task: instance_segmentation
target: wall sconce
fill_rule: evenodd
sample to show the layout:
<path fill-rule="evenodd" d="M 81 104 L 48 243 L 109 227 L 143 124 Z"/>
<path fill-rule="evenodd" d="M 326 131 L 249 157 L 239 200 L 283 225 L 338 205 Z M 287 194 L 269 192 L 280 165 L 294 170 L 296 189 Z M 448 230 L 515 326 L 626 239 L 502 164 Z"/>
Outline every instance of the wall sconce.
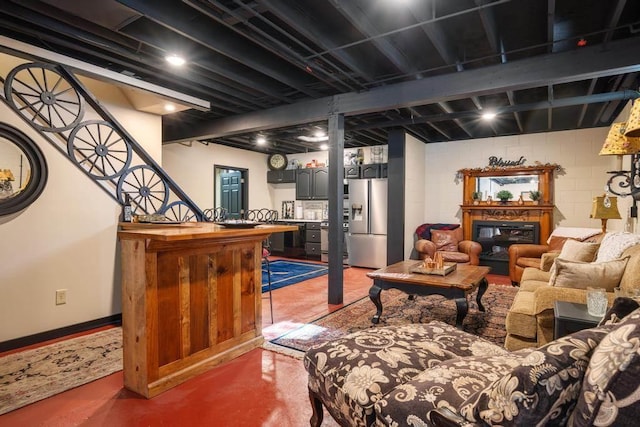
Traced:
<path fill-rule="evenodd" d="M 618 170 L 608 172 L 611 176 L 606 185 L 606 190 L 620 197 L 632 196 L 634 200 L 640 200 L 640 137 L 629 136 L 629 134 L 635 135 L 635 131 L 629 132 L 628 127 L 631 121 L 624 123 L 614 123 L 610 129 L 604 144 L 599 154 L 602 155 L 614 155 L 619 156 Z M 635 112 L 637 132 L 640 133 L 640 102 L 634 102 L 632 112 Z M 622 170 L 622 156 L 631 154 L 631 171 Z"/>

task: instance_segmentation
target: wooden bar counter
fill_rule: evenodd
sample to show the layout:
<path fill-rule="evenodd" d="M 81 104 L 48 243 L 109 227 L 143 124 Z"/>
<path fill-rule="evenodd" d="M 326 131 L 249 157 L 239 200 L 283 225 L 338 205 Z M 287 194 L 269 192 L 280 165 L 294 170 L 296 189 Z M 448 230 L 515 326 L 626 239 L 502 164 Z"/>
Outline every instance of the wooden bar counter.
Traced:
<path fill-rule="evenodd" d="M 248 229 L 230 229 L 209 223 L 187 223 L 182 225 L 131 224 L 122 222 L 118 235 L 121 245 L 122 272 L 123 360 L 124 385 L 128 389 L 150 398 L 199 374 L 216 365 L 236 357 L 262 344 L 261 280 L 262 241 L 272 233 L 297 230 L 297 226 L 263 225 Z"/>

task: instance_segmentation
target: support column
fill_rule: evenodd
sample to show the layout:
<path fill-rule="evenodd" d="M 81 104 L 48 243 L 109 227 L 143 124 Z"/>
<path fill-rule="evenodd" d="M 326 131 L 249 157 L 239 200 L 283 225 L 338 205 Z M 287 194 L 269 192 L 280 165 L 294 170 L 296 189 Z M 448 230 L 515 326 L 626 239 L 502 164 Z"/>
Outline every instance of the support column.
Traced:
<path fill-rule="evenodd" d="M 388 182 L 387 231 L 387 265 L 389 265 L 404 260 L 404 230 L 405 208 L 405 160 L 406 142 L 405 131 L 401 129 L 392 129 L 388 135 Z"/>
<path fill-rule="evenodd" d="M 344 114 L 330 114 L 328 121 L 329 151 L 329 210 L 329 251 L 328 290 L 328 304 L 343 304 L 343 229 L 344 167 L 343 161 L 344 157 Z"/>

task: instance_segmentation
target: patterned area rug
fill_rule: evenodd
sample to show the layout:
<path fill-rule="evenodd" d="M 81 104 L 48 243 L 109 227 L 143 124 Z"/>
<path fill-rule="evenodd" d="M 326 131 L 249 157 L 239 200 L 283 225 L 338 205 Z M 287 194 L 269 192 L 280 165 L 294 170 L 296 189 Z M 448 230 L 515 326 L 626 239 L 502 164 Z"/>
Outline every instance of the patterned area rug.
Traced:
<path fill-rule="evenodd" d="M 369 328 L 412 323 L 427 323 L 432 320 L 439 320 L 455 325 L 456 306 L 454 301 L 437 295 L 416 297 L 411 300 L 408 295 L 400 291 L 393 289 L 381 293 L 383 309 L 379 325 L 372 324 L 371 319 L 377 310 L 368 297 L 364 298 L 275 339 L 270 343 L 301 351 L 305 351 L 313 345 L 337 338 L 349 333 Z M 506 335 L 505 326 L 505 318 L 518 289 L 510 286 L 490 284 L 482 299 L 486 312 L 479 311 L 475 299 L 475 293 L 470 297 L 469 311 L 463 322 L 463 329 L 475 335 L 480 336 L 502 346 Z"/>
<path fill-rule="evenodd" d="M 8 355 L 0 358 L 0 415 L 35 402 L 122 370 L 122 328 L 112 328 L 106 330 L 52 344 L 38 348 Z"/>

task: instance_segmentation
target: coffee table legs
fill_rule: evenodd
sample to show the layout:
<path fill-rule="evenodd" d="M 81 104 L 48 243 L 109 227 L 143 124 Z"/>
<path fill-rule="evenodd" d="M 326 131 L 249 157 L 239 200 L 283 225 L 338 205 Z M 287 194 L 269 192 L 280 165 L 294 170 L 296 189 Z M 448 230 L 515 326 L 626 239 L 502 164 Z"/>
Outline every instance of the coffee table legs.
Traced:
<path fill-rule="evenodd" d="M 463 321 L 466 316 L 468 312 L 468 303 L 466 297 L 461 298 L 457 298 L 455 299 L 457 311 L 456 318 L 456 327 L 461 330 L 463 329 L 462 325 Z"/>
<path fill-rule="evenodd" d="M 484 277 L 479 283 L 476 300 L 480 312 L 485 312 L 485 309 L 482 303 L 481 304 L 481 299 L 488 287 L 488 281 Z"/>
<path fill-rule="evenodd" d="M 380 297 L 382 289 L 374 284 L 369 291 L 369 296 L 371 300 L 377 308 L 376 314 L 372 317 L 372 323 L 376 324 L 379 323 L 380 318 L 382 311 L 382 305 Z"/>
<path fill-rule="evenodd" d="M 377 309 L 375 314 L 372 318 L 372 323 L 377 324 L 379 323 L 382 311 L 381 293 L 383 289 L 374 282 L 369 291 L 369 297 Z M 456 315 L 456 326 L 458 329 L 462 329 L 462 323 L 468 312 L 468 302 L 465 294 L 464 296 L 458 298 L 454 298 L 456 305 L 457 312 Z M 484 278 L 478 283 L 478 287 L 476 299 L 479 311 L 484 312 L 486 311 L 481 301 L 482 297 L 488 288 L 488 281 Z M 407 289 L 402 289 L 407 287 L 393 286 L 406 292 L 410 292 L 413 290 Z M 440 294 L 449 298 L 450 298 L 454 295 Z M 428 295 L 432 292 L 427 293 L 421 292 L 417 294 Z M 410 297 L 415 296 L 411 292 Z"/>

